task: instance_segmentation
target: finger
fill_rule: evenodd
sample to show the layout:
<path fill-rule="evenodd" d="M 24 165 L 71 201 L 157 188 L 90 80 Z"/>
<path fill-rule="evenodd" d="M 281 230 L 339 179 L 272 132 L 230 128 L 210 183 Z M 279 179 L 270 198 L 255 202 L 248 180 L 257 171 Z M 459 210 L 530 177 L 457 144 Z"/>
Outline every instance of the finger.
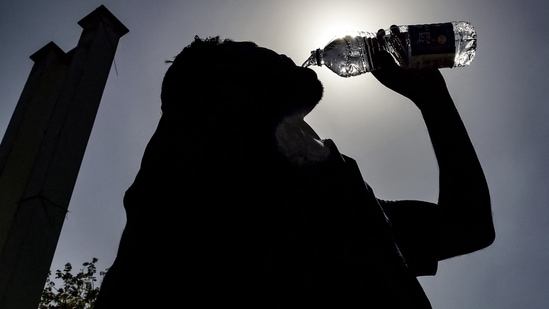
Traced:
<path fill-rule="evenodd" d="M 379 29 L 376 34 L 376 36 L 378 39 L 382 39 L 385 35 L 386 33 L 384 29 Z"/>
<path fill-rule="evenodd" d="M 391 33 L 396 35 L 400 34 L 400 28 L 396 25 L 391 25 L 390 28 Z"/>

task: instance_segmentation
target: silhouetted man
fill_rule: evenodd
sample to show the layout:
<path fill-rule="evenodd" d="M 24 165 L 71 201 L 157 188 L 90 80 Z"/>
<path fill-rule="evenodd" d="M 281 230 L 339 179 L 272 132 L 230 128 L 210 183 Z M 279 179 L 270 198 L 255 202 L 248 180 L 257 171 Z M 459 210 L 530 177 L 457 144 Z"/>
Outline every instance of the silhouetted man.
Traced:
<path fill-rule="evenodd" d="M 136 308 L 148 305 L 155 308 L 413 308 L 431 308 L 430 304 L 416 277 L 436 274 L 437 261 L 483 249 L 495 240 L 489 194 L 483 171 L 439 70 L 403 70 L 394 64 L 389 55 L 383 54 L 381 70 L 372 73 L 381 83 L 408 98 L 420 109 L 429 133 L 440 170 L 439 203 L 412 200 L 388 201 L 378 199 L 363 179 L 355 160 L 340 153 L 331 140 L 319 138 L 303 119 L 322 98 L 323 88 L 313 70 L 296 66 L 291 59 L 250 42 L 236 42 L 215 37 L 203 40 L 197 37 L 174 60 L 167 71 L 162 86 L 162 117 L 145 151 L 140 170 L 124 198 L 127 220 L 116 259 L 104 279 L 95 308 Z"/>

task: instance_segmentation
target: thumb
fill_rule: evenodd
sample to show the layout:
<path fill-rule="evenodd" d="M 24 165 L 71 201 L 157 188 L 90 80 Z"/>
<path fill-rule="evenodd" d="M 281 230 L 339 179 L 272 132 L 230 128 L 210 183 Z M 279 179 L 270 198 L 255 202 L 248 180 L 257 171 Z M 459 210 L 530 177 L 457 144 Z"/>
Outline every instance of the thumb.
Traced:
<path fill-rule="evenodd" d="M 393 58 L 387 51 L 381 51 L 373 55 L 375 56 L 373 58 L 375 65 L 376 69 L 371 72 L 376 79 L 386 86 L 390 88 L 394 84 L 396 77 L 402 75 L 398 73 L 403 70 L 396 62 L 395 62 Z"/>

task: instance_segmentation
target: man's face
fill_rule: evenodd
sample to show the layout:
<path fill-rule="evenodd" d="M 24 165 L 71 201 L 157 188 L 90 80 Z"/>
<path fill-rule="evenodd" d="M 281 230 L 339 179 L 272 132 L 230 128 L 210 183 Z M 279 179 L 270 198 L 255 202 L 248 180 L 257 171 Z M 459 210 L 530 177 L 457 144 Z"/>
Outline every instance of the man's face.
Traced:
<path fill-rule="evenodd" d="M 258 47 L 254 47 L 246 52 L 247 60 L 252 67 L 252 71 L 257 76 L 252 76 L 268 93 L 264 94 L 269 97 L 270 104 L 276 104 L 278 109 L 285 115 L 289 115 L 299 113 L 304 116 L 312 110 L 318 103 L 321 99 L 323 94 L 323 87 L 316 74 L 312 69 L 297 66 L 293 60 L 283 54 L 279 54 L 266 48 Z"/>

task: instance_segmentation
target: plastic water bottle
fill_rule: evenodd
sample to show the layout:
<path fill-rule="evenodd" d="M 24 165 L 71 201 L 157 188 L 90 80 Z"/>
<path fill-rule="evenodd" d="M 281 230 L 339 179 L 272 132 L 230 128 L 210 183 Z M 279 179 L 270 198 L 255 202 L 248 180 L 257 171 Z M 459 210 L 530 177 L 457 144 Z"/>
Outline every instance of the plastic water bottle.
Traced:
<path fill-rule="evenodd" d="M 388 52 L 399 66 L 409 69 L 444 68 L 451 68 L 468 66 L 474 59 L 477 47 L 477 35 L 475 29 L 469 22 L 461 21 L 453 21 L 453 22 L 430 24 L 391 26 L 388 30 L 381 29 L 377 33 L 357 31 L 332 40 L 322 49 L 313 50 L 310 57 L 301 66 L 306 67 L 314 65 L 320 66 L 324 65 L 337 74 L 343 77 L 348 77 L 360 75 L 378 69 L 379 65 L 375 59 L 375 55 L 381 51 Z"/>

